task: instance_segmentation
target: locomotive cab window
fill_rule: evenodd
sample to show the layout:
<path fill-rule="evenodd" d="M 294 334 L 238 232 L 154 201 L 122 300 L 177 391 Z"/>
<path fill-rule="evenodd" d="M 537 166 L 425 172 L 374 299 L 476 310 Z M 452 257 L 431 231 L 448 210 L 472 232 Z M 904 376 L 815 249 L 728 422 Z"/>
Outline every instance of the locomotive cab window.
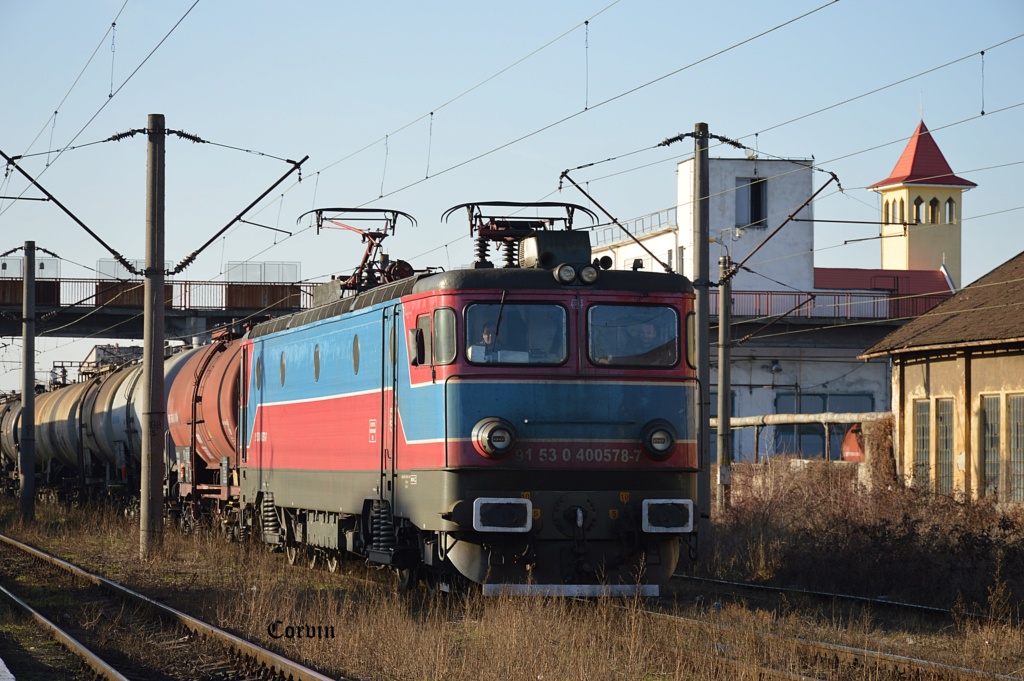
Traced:
<path fill-rule="evenodd" d="M 467 307 L 465 326 L 467 359 L 473 363 L 526 364 L 560 364 L 567 359 L 567 315 L 564 307 L 553 304 L 522 304 L 478 303 Z"/>
<path fill-rule="evenodd" d="M 410 357 L 414 364 L 425 364 L 429 365 L 433 363 L 432 346 L 431 319 L 431 315 L 420 315 L 416 321 L 416 333 L 417 344 L 422 347 L 416 348 L 422 353 L 422 357 L 416 357 L 413 353 L 412 347 L 410 350 Z"/>
<path fill-rule="evenodd" d="M 434 311 L 433 320 L 433 343 L 434 363 L 438 365 L 446 365 L 452 363 L 456 356 L 456 320 L 455 311 L 450 308 L 439 308 Z"/>
<path fill-rule="evenodd" d="M 680 341 L 679 333 L 680 325 L 676 310 L 668 306 L 593 305 L 588 311 L 588 355 L 592 363 L 599 365 L 624 365 L 658 367 L 669 367 L 678 364 Z"/>

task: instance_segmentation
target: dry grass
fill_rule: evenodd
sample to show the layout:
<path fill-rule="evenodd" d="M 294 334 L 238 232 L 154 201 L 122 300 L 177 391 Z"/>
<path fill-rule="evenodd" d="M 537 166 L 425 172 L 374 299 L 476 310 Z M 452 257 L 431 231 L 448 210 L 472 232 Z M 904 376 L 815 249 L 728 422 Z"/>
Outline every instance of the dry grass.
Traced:
<path fill-rule="evenodd" d="M 1024 514 L 930 497 L 896 486 L 869 494 L 859 489 L 851 472 L 842 466 L 797 464 L 774 458 L 766 464 L 733 467 L 732 507 L 714 523 L 714 539 L 705 543 L 702 562 L 694 569 L 717 577 L 825 589 L 956 608 L 957 615 L 945 631 L 922 631 L 916 623 L 879 625 L 869 613 L 851 621 L 837 614 L 791 610 L 767 612 L 736 605 L 700 610 L 690 602 L 679 611 L 700 624 L 671 623 L 645 611 L 649 604 L 633 599 L 483 598 L 477 595 L 396 594 L 389 573 L 348 565 L 338 575 L 287 566 L 282 556 L 253 545 L 229 544 L 211 532 L 183 536 L 169 529 L 154 561 L 139 560 L 137 524 L 112 510 L 97 512 L 38 505 L 38 522 L 23 526 L 16 519 L 16 500 L 0 500 L 0 530 L 30 541 L 329 673 L 364 679 L 756 679 L 759 672 L 729 660 L 770 660 L 775 669 L 798 668 L 794 650 L 757 632 L 769 631 L 868 647 L 1009 673 L 1024 666 L 1024 638 L 1019 622 L 1024 577 L 1019 570 L 1024 542 Z M 276 622 L 292 626 L 333 627 L 333 636 L 273 639 L 267 629 Z M 861 676 L 836 675 L 831 678 L 876 678 L 866 669 Z"/>
<path fill-rule="evenodd" d="M 1001 566 L 1020 566 L 1024 555 L 1024 512 L 1018 508 L 1001 509 L 991 502 L 963 503 L 949 497 L 932 495 L 899 486 L 884 487 L 868 493 L 858 487 L 852 467 L 842 465 L 777 458 L 758 465 L 733 465 L 732 507 L 715 523 L 716 536 L 711 554 L 701 568 L 715 575 L 782 585 L 795 585 L 872 597 L 884 597 L 944 608 L 961 607 L 975 612 L 988 610 L 993 589 L 1004 595 L 1005 603 L 1018 603 L 1024 596 L 1024 574 L 1019 569 L 1007 570 Z"/>

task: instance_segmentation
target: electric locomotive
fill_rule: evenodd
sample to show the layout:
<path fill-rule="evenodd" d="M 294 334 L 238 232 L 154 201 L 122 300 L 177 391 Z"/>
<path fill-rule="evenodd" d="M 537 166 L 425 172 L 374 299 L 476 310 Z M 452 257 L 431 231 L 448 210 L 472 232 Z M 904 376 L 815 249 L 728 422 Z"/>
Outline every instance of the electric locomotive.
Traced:
<path fill-rule="evenodd" d="M 505 591 L 585 595 L 637 590 L 650 594 L 673 573 L 684 546 L 696 552 L 697 473 L 696 374 L 692 358 L 693 287 L 681 274 L 613 270 L 592 261 L 588 232 L 573 228 L 573 218 L 594 213 L 574 204 L 492 202 L 458 205 L 444 216 L 465 210 L 477 242 L 477 261 L 468 269 L 416 272 L 403 262 L 382 260 L 380 242 L 404 213 L 384 210 L 384 231 L 360 231 L 368 245 L 362 265 L 350 278 L 326 283 L 314 308 L 257 325 L 231 347 L 238 357 L 237 421 L 219 438 L 227 444 L 232 428 L 237 432 L 236 452 L 206 450 L 201 468 L 221 472 L 220 484 L 207 484 L 207 495 L 229 500 L 238 488 L 232 523 L 285 550 L 290 561 L 324 559 L 332 570 L 347 553 L 362 555 L 371 563 L 394 567 L 403 586 L 423 579 L 444 588 L 459 578 L 483 585 L 485 594 Z M 355 229 L 338 220 L 364 218 L 369 209 L 317 209 L 317 225 Z M 494 243 L 505 261 L 497 268 L 487 258 Z M 544 217 L 519 217 L 527 209 Z"/>

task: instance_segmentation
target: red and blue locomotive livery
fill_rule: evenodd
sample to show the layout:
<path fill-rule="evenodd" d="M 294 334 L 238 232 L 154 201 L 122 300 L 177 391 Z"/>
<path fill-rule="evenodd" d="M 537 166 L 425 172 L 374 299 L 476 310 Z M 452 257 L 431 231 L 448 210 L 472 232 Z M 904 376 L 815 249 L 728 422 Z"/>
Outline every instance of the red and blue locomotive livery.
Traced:
<path fill-rule="evenodd" d="M 443 587 L 463 579 L 483 585 L 483 590 L 586 595 L 640 589 L 653 594 L 675 569 L 682 549 L 697 553 L 698 472 L 705 463 L 697 448 L 696 373 L 692 359 L 693 287 L 677 274 L 609 270 L 592 261 L 588 232 L 572 229 L 573 216 L 591 212 L 573 204 L 466 204 L 478 259 L 466 269 L 416 272 L 403 261 L 387 262 L 380 245 L 404 213 L 363 209 L 315 210 L 318 228 L 345 220 L 384 220 L 383 231 L 357 230 L 369 246 L 354 275 L 322 285 L 313 308 L 259 324 L 240 337 L 221 336 L 210 344 L 170 356 L 165 365 L 167 408 L 166 492 L 169 512 L 187 523 L 212 512 L 224 527 L 282 548 L 291 561 L 324 561 L 332 570 L 349 553 L 395 569 L 404 584 L 422 580 Z M 140 466 L 138 364 L 46 394 L 37 400 L 37 470 L 53 471 L 55 460 L 72 480 L 137 491 Z M 17 461 L 18 400 L 13 400 L 0 414 L 0 448 L 7 476 Z M 496 243 L 503 265 L 496 267 L 486 259 Z M 518 217 L 522 212 L 553 213 L 554 217 Z"/>
<path fill-rule="evenodd" d="M 690 357 L 693 289 L 681 275 L 604 270 L 592 262 L 588 232 L 571 229 L 573 214 L 590 211 L 570 204 L 530 204 L 534 211 L 560 209 L 559 217 L 517 218 L 519 203 L 465 204 L 478 244 L 478 259 L 469 270 L 412 273 L 408 267 L 388 269 L 405 276 L 356 293 L 379 279 L 371 268 L 325 286 L 327 303 L 258 325 L 241 342 L 237 470 L 242 524 L 251 523 L 266 541 L 284 546 L 290 559 L 324 557 L 332 568 L 348 552 L 396 569 L 403 582 L 423 579 L 443 585 L 460 575 L 495 591 L 589 594 L 641 587 L 649 594 L 670 576 L 679 559 L 682 541 L 696 550 L 697 455 L 695 370 Z M 497 242 L 505 257 L 504 268 L 487 262 L 488 242 Z M 330 220 L 330 210 L 316 211 L 318 221 Z M 370 244 L 379 251 L 379 232 Z"/>

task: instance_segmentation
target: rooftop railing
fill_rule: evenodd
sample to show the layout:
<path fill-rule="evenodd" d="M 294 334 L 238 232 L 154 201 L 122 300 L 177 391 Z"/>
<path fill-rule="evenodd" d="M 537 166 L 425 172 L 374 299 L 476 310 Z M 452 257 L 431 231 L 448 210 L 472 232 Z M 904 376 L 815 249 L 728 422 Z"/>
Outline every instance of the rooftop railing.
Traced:
<path fill-rule="evenodd" d="M 313 299 L 313 290 L 319 283 L 256 283 L 167 280 L 165 284 L 165 306 L 170 309 L 213 310 L 237 309 L 256 310 L 296 310 L 310 307 Z M 105 307 L 110 308 L 142 308 L 144 303 L 144 282 L 140 280 L 125 281 L 113 279 L 36 279 L 36 306 L 43 308 L 62 307 L 85 308 Z M 23 284 L 20 279 L 0 278 L 0 305 L 21 305 L 23 297 Z"/>
<path fill-rule="evenodd" d="M 733 291 L 731 312 L 734 317 L 761 318 L 781 317 L 815 319 L 904 319 L 919 316 L 948 298 L 948 294 L 901 296 L 888 292 L 831 292 Z M 172 310 L 301 310 L 312 306 L 314 290 L 320 283 L 253 283 L 168 280 L 165 284 L 165 306 Z M 124 281 L 108 279 L 41 279 L 36 281 L 36 305 L 41 308 L 67 307 L 78 308 L 142 308 L 144 304 L 144 283 L 140 280 Z M 20 279 L 0 278 L 0 306 L 22 305 L 23 284 Z M 709 308 L 712 317 L 718 317 L 718 290 L 711 290 Z"/>
<path fill-rule="evenodd" d="M 734 291 L 731 296 L 732 300 L 731 314 L 735 317 L 762 318 L 768 319 L 778 317 L 791 318 L 848 320 L 855 319 L 883 319 L 887 320 L 908 319 L 923 314 L 948 298 L 949 294 L 934 294 L 911 296 L 902 296 L 889 292 L 818 292 L 811 294 L 802 292 L 759 291 Z M 712 317 L 718 317 L 719 292 L 713 289 L 710 293 L 709 310 Z"/>
<path fill-rule="evenodd" d="M 627 221 L 622 222 L 623 226 L 634 236 L 638 236 L 676 227 L 676 208 L 669 209 Z M 605 246 L 621 242 L 633 241 L 615 224 L 597 228 L 593 232 L 593 247 Z"/>

